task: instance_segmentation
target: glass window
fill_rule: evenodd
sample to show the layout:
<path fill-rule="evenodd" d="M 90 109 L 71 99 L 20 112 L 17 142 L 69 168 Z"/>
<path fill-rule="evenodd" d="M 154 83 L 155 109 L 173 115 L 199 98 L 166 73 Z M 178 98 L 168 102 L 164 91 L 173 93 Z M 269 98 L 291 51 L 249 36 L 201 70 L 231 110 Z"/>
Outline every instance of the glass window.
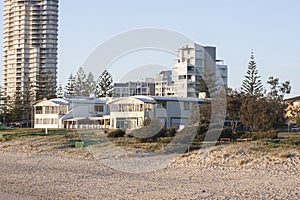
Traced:
<path fill-rule="evenodd" d="M 184 102 L 184 110 L 189 110 L 190 108 L 190 103 L 188 102 Z"/>
<path fill-rule="evenodd" d="M 94 112 L 104 112 L 104 108 L 103 105 L 95 105 L 94 108 Z"/>

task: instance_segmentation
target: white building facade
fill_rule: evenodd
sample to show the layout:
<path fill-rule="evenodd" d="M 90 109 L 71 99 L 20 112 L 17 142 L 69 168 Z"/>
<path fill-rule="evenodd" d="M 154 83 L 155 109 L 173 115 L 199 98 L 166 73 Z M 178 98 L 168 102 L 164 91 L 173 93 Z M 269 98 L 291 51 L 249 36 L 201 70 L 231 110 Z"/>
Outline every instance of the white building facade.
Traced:
<path fill-rule="evenodd" d="M 149 118 L 152 119 L 158 119 L 164 122 L 166 128 L 172 127 L 176 127 L 178 128 L 189 125 L 190 117 L 195 107 L 195 105 L 207 102 L 207 99 L 189 98 L 163 97 L 155 96 L 133 96 L 131 97 L 127 97 L 115 99 L 109 102 L 108 104 L 110 107 L 110 128 L 114 129 L 117 128 L 125 129 L 127 130 L 140 128 L 144 126 L 144 121 Z"/>
<path fill-rule="evenodd" d="M 195 110 L 195 106 L 209 101 L 208 99 L 188 98 L 165 97 L 155 96 L 130 96 L 132 97 L 94 99 L 56 99 L 44 100 L 34 105 L 34 128 L 46 128 L 81 129 L 114 129 L 119 128 L 129 130 L 139 129 L 144 126 L 145 119 L 157 119 L 161 122 L 163 122 L 166 128 L 173 127 L 179 128 L 189 125 L 191 115 Z"/>
<path fill-rule="evenodd" d="M 92 128 L 90 129 L 99 128 L 104 128 L 109 125 L 109 109 L 107 105 L 108 99 L 104 98 L 98 99 L 90 99 L 86 97 L 80 98 L 58 99 L 43 100 L 34 105 L 34 128 L 64 128 L 69 129 Z"/>
<path fill-rule="evenodd" d="M 199 79 L 203 78 L 205 80 L 204 76 L 206 75 L 206 69 L 210 69 L 221 70 L 221 75 L 218 77 L 222 79 L 224 86 L 227 86 L 228 77 L 227 66 L 223 64 L 216 65 L 216 47 L 204 46 L 199 45 L 195 43 L 191 43 L 182 47 L 177 50 L 179 56 L 176 58 L 176 62 L 173 68 L 173 72 L 174 90 L 176 91 L 175 96 L 178 97 L 199 97 L 199 90 L 200 84 Z"/>
<path fill-rule="evenodd" d="M 50 100 L 44 100 L 38 103 L 34 106 L 34 128 L 63 128 L 63 122 L 62 120 L 65 115 L 69 112 L 69 102 L 65 100 L 61 99 L 52 99 Z"/>
<path fill-rule="evenodd" d="M 166 70 L 168 71 L 163 71 L 159 73 L 159 74 L 155 80 L 155 96 L 165 96 L 174 97 L 175 95 L 174 83 L 172 79 L 172 70 Z"/>

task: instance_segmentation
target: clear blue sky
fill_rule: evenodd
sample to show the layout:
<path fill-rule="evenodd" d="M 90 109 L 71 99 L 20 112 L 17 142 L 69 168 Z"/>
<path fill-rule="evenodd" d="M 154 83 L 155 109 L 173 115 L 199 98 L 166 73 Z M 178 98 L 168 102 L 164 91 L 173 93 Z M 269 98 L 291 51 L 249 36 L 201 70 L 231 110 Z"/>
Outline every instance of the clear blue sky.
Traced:
<path fill-rule="evenodd" d="M 59 42 L 59 81 L 64 84 L 70 73 L 75 73 L 78 67 L 82 65 L 89 54 L 100 44 L 113 36 L 125 31 L 146 27 L 154 27 L 170 29 L 181 33 L 190 37 L 200 44 L 217 46 L 217 57 L 224 60 L 229 68 L 229 86 L 233 88 L 239 88 L 247 69 L 251 49 L 253 49 L 259 72 L 264 82 L 271 76 L 279 77 L 281 81 L 290 80 L 292 85 L 292 95 L 300 95 L 300 81 L 299 77 L 300 67 L 300 11 L 300 1 L 296 0 L 281 1 L 277 0 L 260 0 L 246 1 L 238 0 L 218 1 L 212 0 L 208 1 L 198 0 L 187 1 L 165 0 L 141 1 L 135 0 L 119 1 L 113 0 L 109 1 L 95 0 L 60 0 Z M 111 73 L 118 77 L 117 65 Z M 1 2 L 1 15 L 3 15 L 3 2 Z"/>

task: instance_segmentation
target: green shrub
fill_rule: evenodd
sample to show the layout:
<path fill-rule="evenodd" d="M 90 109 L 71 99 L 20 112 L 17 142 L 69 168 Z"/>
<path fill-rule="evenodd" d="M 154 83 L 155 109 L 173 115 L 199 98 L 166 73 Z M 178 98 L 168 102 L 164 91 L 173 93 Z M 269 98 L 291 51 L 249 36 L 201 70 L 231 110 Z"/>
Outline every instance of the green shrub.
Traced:
<path fill-rule="evenodd" d="M 84 147 L 84 142 L 82 141 L 75 141 L 75 145 L 74 143 L 75 148 L 80 148 Z"/>
<path fill-rule="evenodd" d="M 292 138 L 280 139 L 275 139 L 280 141 L 280 144 L 288 145 L 291 146 L 289 145 L 294 145 L 299 146 L 300 144 L 300 138 L 298 137 L 290 137 Z"/>
<path fill-rule="evenodd" d="M 200 142 L 204 141 L 204 139 L 206 135 L 206 133 L 204 134 L 197 134 L 195 138 L 195 140 L 199 141 Z"/>
<path fill-rule="evenodd" d="M 198 126 L 197 135 L 201 135 L 205 134 L 208 130 L 208 125 L 204 124 L 202 124 Z"/>
<path fill-rule="evenodd" d="M 226 138 L 235 139 L 236 136 L 233 132 L 231 128 L 232 127 L 227 127 L 223 128 L 223 129 L 221 133 L 220 138 Z"/>
<path fill-rule="evenodd" d="M 252 140 L 258 140 L 266 138 L 273 139 L 277 139 L 277 137 L 278 133 L 276 132 L 262 132 L 264 133 L 259 132 L 256 132 L 252 133 L 252 137 L 251 135 Z"/>
<path fill-rule="evenodd" d="M 238 138 L 251 138 L 253 140 L 267 139 L 277 139 L 278 137 L 277 138 L 278 133 L 276 132 L 251 132 L 253 133 L 248 132 L 246 133 L 244 133 L 238 134 Z"/>
<path fill-rule="evenodd" d="M 203 141 L 205 137 L 208 130 L 208 124 L 200 124 L 197 129 L 197 133 L 195 137 L 195 140 L 199 141 Z"/>
<path fill-rule="evenodd" d="M 2 136 L 4 135 L 0 134 L 0 142 L 5 142 L 7 140 Z"/>
<path fill-rule="evenodd" d="M 174 137 L 176 135 L 177 129 L 176 127 L 171 127 L 167 129 L 166 132 L 166 137 Z"/>
<path fill-rule="evenodd" d="M 117 129 L 113 130 L 107 133 L 108 137 L 116 138 L 123 137 L 125 135 L 125 131 L 124 131 L 121 129 Z"/>
<path fill-rule="evenodd" d="M 162 137 L 161 139 L 160 137 L 158 143 L 162 144 L 166 144 L 172 141 L 173 139 L 173 137 Z"/>
<path fill-rule="evenodd" d="M 157 138 L 163 137 L 167 137 L 167 130 L 166 128 L 162 128 L 158 133 L 151 137 L 147 138 L 138 138 L 137 136 L 136 140 L 140 142 L 155 142 L 159 139 Z M 144 133 L 146 133 L 146 135 L 153 135 L 153 130 L 150 128 L 147 128 L 143 129 Z"/>
<path fill-rule="evenodd" d="M 237 138 L 238 135 L 232 132 L 234 131 L 229 127 L 226 127 L 222 129 L 215 129 L 214 133 L 219 133 L 220 130 L 221 132 L 219 139 L 220 138 L 229 138 L 233 140 Z M 207 134 L 208 128 L 208 126 L 206 125 L 200 125 L 198 128 L 197 134 L 195 138 L 195 139 L 199 141 L 203 141 Z"/>
<path fill-rule="evenodd" d="M 242 133 L 240 133 L 238 138 L 244 139 L 245 138 L 252 138 L 252 133 L 248 132 L 244 133 L 243 131 Z"/>

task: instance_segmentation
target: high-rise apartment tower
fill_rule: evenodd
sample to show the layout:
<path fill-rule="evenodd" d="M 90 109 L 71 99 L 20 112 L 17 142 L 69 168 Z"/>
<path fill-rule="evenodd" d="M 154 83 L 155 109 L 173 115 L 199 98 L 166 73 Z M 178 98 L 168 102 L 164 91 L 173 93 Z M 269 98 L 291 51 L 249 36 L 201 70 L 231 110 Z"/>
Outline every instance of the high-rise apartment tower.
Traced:
<path fill-rule="evenodd" d="M 54 94 L 56 89 L 57 67 L 58 35 L 58 0 L 4 0 L 4 36 L 3 57 L 3 77 L 4 95 L 13 97 L 18 92 L 24 94 L 30 90 L 37 93 Z"/>

